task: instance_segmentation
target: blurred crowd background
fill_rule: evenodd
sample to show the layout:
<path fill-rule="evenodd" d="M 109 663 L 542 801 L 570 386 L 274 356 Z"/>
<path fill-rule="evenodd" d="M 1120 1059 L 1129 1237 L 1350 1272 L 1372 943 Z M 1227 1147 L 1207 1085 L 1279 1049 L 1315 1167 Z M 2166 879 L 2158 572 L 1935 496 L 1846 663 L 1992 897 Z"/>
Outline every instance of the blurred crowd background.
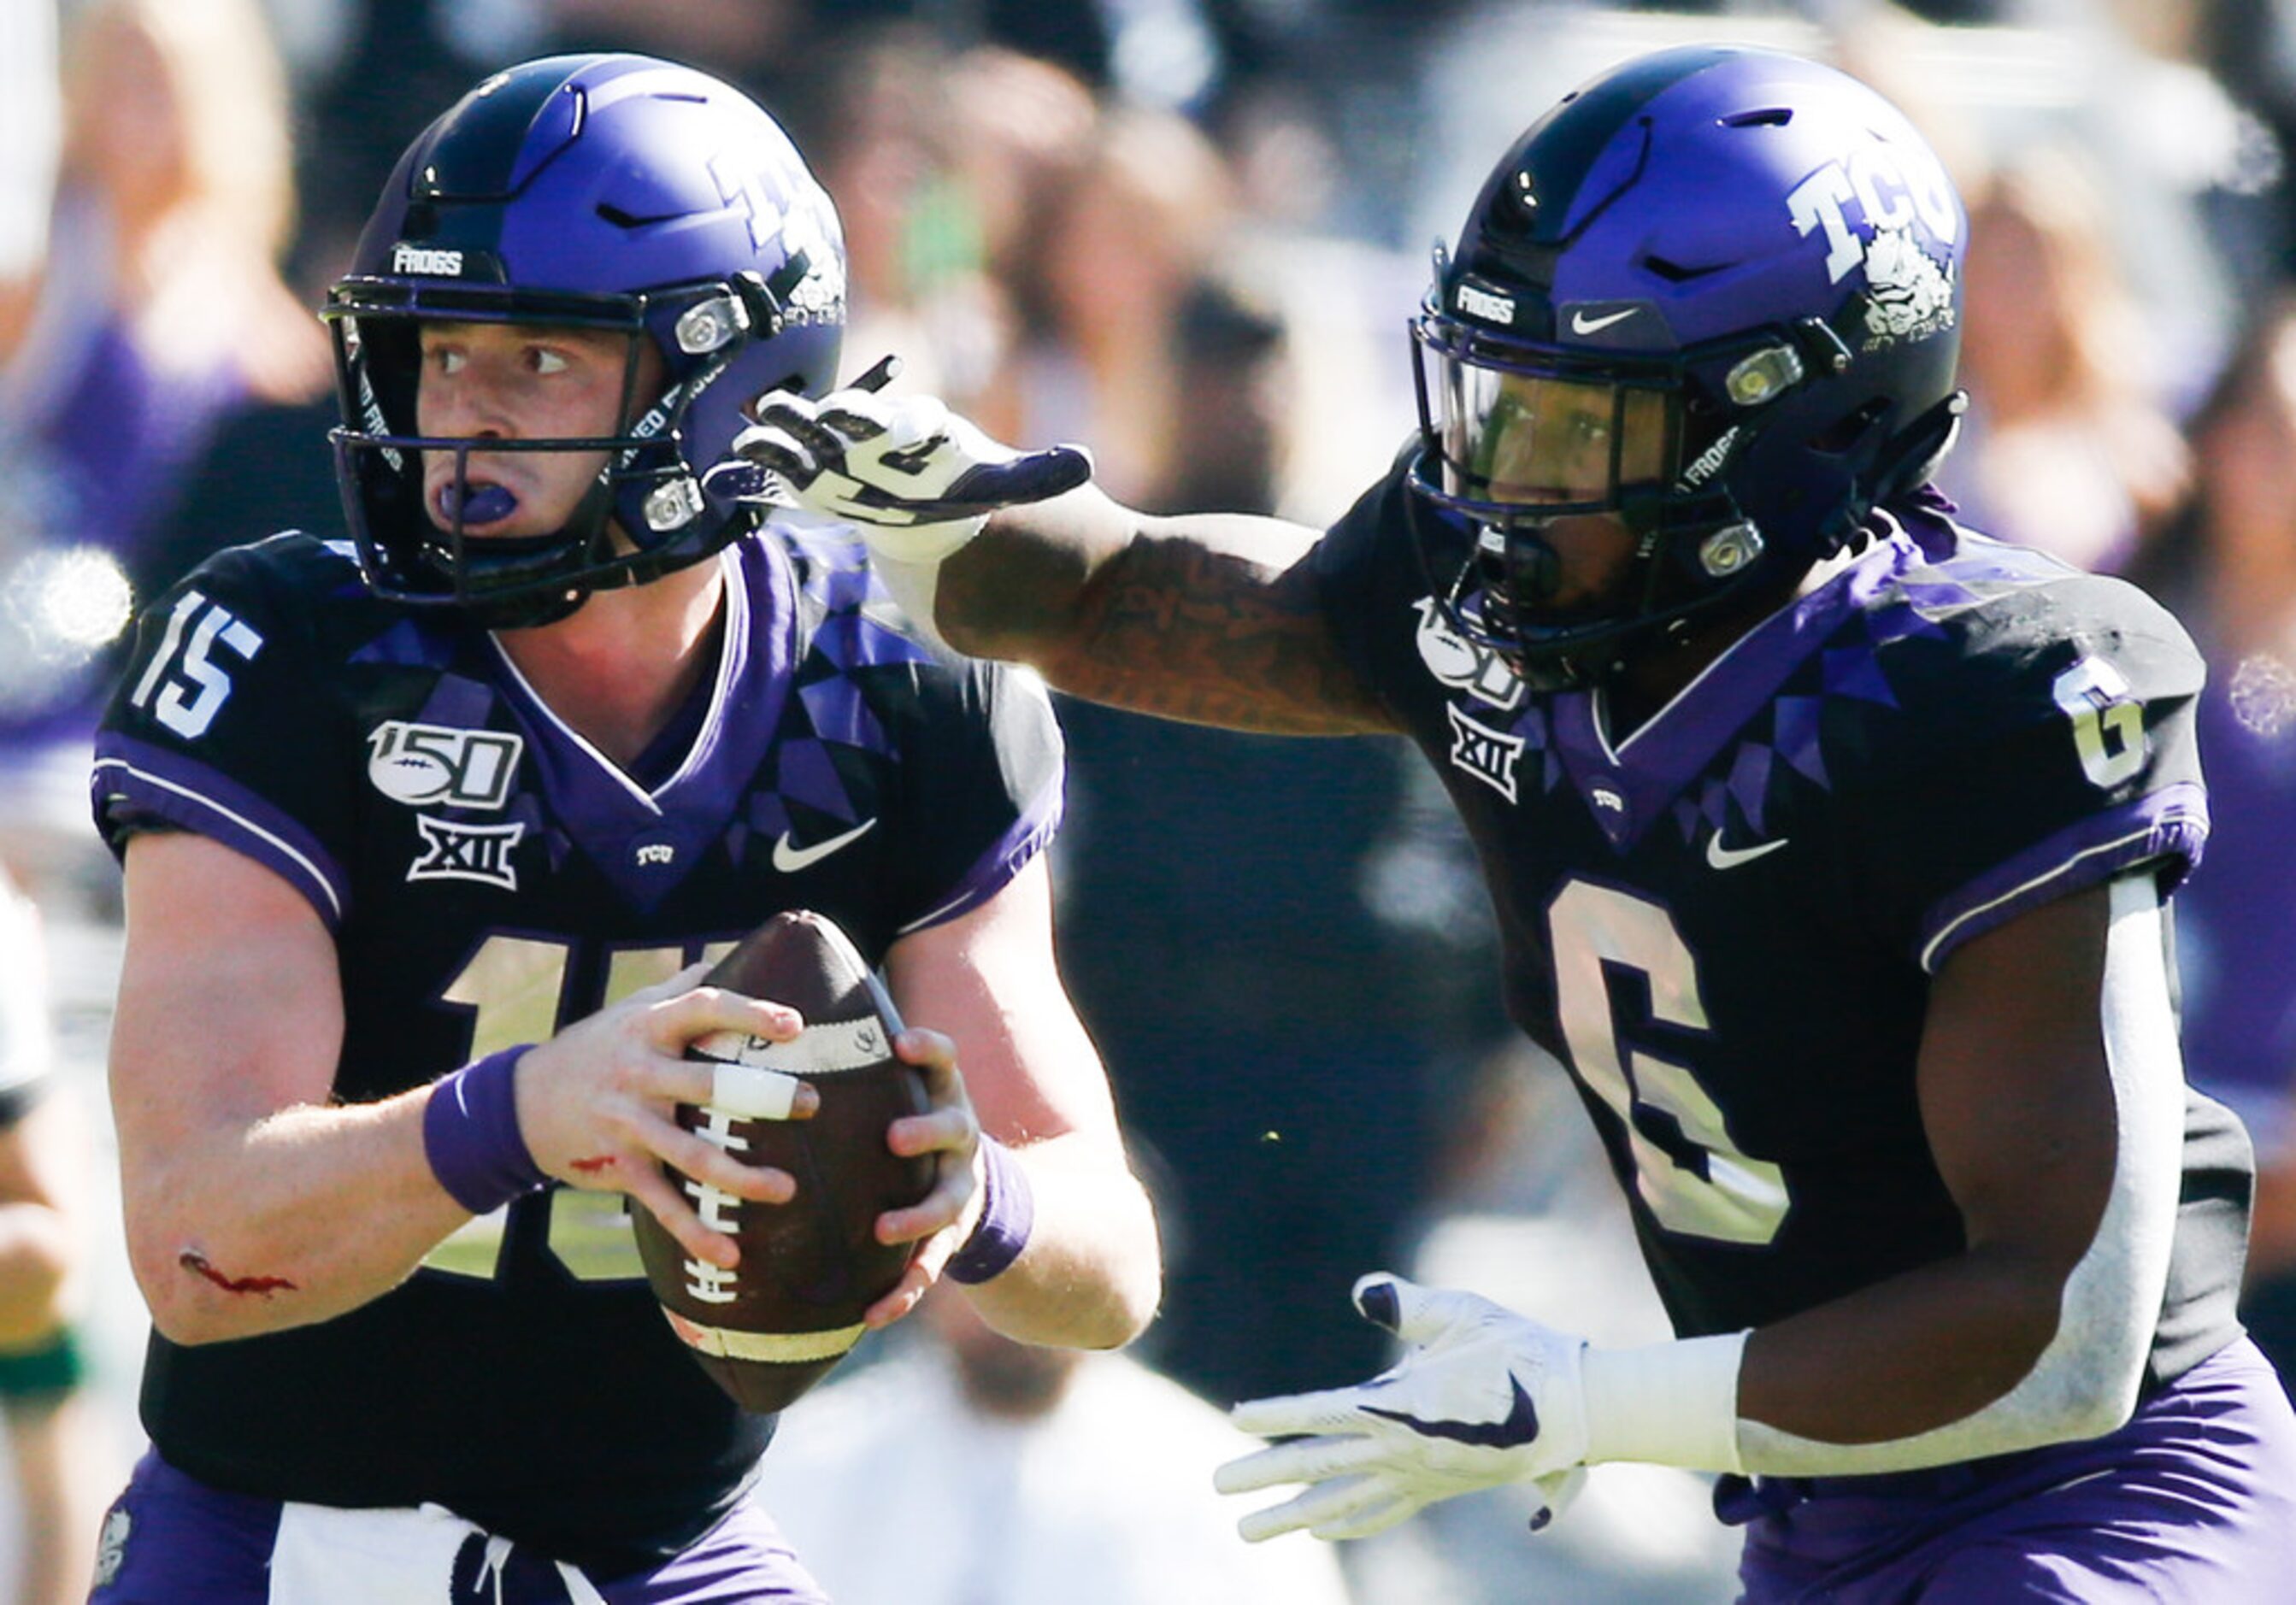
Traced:
<path fill-rule="evenodd" d="M 1 1108 L 0 1348 L 45 1340 L 10 1314 L 12 1234 L 64 1227 L 80 1257 L 65 1290 L 86 1377 L 5 1390 L 0 1586 L 29 1605 L 79 1598 L 102 1507 L 140 1445 L 132 1402 L 145 1325 L 120 1249 L 102 1072 L 119 931 L 118 876 L 86 821 L 86 737 L 127 614 L 212 550 L 283 528 L 340 529 L 326 435 L 335 407 L 316 306 L 403 145 L 490 69 L 552 51 L 625 47 L 682 59 L 745 85 L 790 127 L 839 204 L 853 262 L 849 373 L 895 350 L 907 375 L 1013 442 L 1088 441 L 1113 494 L 1160 512 L 1219 506 L 1329 522 L 1382 469 L 1414 423 L 1404 321 L 1491 160 L 1563 90 L 1620 58 L 1670 43 L 1727 37 L 1829 58 L 1897 98 L 1939 146 L 1972 207 L 1964 364 L 1974 410 L 1944 483 L 1972 526 L 2144 584 L 2177 610 L 2212 664 L 2202 723 L 2217 831 L 2178 913 L 2189 1074 L 2246 1116 L 2263 1167 L 2248 1314 L 2286 1372 L 2296 1364 L 2296 241 L 2285 164 L 2296 127 L 2296 4 L 2288 0 L 1817 0 L 1652 7 L 1464 0 L 0 0 L 0 857 L 29 900 L 1 924 L 0 1091 L 48 1071 L 46 1097 Z M 1357 1273 L 1383 1265 L 1480 1290 L 1603 1341 L 1662 1334 L 1624 1213 L 1569 1085 L 1505 1029 L 1485 899 L 1447 803 L 1398 742 L 1273 742 L 1062 706 L 1072 749 L 1071 818 L 1056 850 L 1063 962 L 1160 1199 L 1170 1250 L 1167 1313 L 1127 1356 L 1022 1352 L 966 1322 L 960 1299 L 878 1341 L 869 1361 L 791 1414 L 761 1494 L 845 1602 L 1714 1601 L 1730 1599 L 1733 1536 L 1710 1520 L 1702 1478 L 1657 1468 L 1604 1468 L 1570 1517 L 1534 1539 L 1507 1494 L 1460 1501 L 1341 1554 L 1300 1537 L 1247 1552 L 1208 1484 L 1240 1445 L 1214 1408 L 1246 1396 L 1358 1380 L 1386 1358 L 1346 1298 Z M 917 1541 L 890 1546 L 856 1514 L 894 1498 L 914 1512 Z"/>

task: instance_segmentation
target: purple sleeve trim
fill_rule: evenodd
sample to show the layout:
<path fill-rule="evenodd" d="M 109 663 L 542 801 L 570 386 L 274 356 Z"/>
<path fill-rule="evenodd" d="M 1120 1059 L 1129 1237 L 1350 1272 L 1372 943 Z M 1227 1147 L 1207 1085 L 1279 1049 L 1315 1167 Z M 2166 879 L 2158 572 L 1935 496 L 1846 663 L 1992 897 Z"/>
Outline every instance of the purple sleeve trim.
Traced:
<path fill-rule="evenodd" d="M 987 1282 L 1008 1269 L 1025 1249 L 1033 1230 L 1033 1193 L 1026 1172 L 1009 1148 L 983 1134 L 980 1142 L 984 1159 L 983 1208 L 971 1235 L 945 1265 L 946 1275 L 961 1284 L 976 1285 Z"/>
<path fill-rule="evenodd" d="M 91 779 L 92 803 L 100 831 L 116 844 L 126 829 L 156 821 L 205 835 L 249 856 L 283 876 L 308 898 L 331 931 L 338 928 L 348 906 L 348 882 L 332 854 L 307 828 L 262 797 L 204 764 L 162 748 L 108 732 L 98 738 Z"/>
<path fill-rule="evenodd" d="M 2209 825 L 2202 787 L 2187 781 L 2103 813 L 2085 818 L 1974 878 L 1931 905 L 1922 923 L 1917 957 L 1925 972 L 1935 973 L 1955 947 L 2030 909 L 2103 880 L 2152 860 L 2165 859 L 2166 889 L 2171 889 L 2199 862 Z"/>
<path fill-rule="evenodd" d="M 941 904 L 902 926 L 898 935 L 905 935 L 953 920 L 981 905 L 1011 881 L 1050 842 L 1059 827 L 1064 807 L 1064 778 L 1057 774 L 1012 823 L 959 880 Z"/>

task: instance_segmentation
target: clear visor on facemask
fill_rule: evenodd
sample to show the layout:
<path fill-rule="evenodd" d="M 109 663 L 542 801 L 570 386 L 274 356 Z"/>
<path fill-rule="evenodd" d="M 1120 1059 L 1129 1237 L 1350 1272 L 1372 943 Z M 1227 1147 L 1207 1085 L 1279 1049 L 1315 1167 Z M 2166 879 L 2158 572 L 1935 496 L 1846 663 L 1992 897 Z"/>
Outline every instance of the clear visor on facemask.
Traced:
<path fill-rule="evenodd" d="M 1483 365 L 1424 340 L 1417 345 L 1423 396 L 1431 409 L 1442 460 L 1443 489 L 1465 503 L 1564 509 L 1615 507 L 1620 490 L 1666 485 L 1673 450 L 1669 393 L 1660 388 Z"/>

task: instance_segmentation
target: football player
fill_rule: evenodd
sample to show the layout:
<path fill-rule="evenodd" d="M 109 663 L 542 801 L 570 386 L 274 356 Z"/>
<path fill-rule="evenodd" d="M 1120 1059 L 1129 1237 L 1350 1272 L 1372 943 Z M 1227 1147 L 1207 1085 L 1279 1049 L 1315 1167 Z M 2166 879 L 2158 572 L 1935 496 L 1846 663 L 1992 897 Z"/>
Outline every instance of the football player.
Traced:
<path fill-rule="evenodd" d="M 1356 1303 L 1405 1346 L 1395 1367 L 1359 1387 L 1240 1405 L 1241 1422 L 1285 1442 L 1224 1469 L 1227 1491 L 1305 1486 L 1242 1520 L 1246 1535 L 1374 1534 L 1436 1499 L 1516 1479 L 1560 1502 L 1584 1465 L 1626 1459 L 1716 1471 L 1720 1515 L 1742 1524 L 1749 1601 L 2282 1599 L 2296 1560 L 2296 1419 L 2232 1314 L 2252 1167 L 2238 1123 L 2183 1085 L 2166 954 L 2169 895 L 2198 859 L 2207 823 L 2192 725 L 2202 669 L 2182 630 L 2139 593 L 1962 528 L 1926 481 L 1953 436 L 1964 211 L 1936 157 L 1898 111 L 1851 78 L 1782 53 L 1694 46 L 1635 60 L 1586 85 L 1533 125 L 1492 170 L 1414 320 L 1423 427 L 1394 467 L 1327 533 L 1221 516 L 1147 519 L 1075 485 L 1088 465 L 1072 448 L 1016 455 L 931 405 L 863 393 L 769 401 L 742 452 L 807 504 L 858 518 L 896 594 L 965 651 L 1029 660 L 1069 691 L 1165 716 L 1271 732 L 1406 734 L 1441 776 L 1478 848 L 1502 933 L 1512 1019 L 1570 1067 L 1623 1187 L 1678 1340 L 1607 1350 L 1471 1294 L 1366 1276 Z"/>
<path fill-rule="evenodd" d="M 887 1130 L 898 1152 L 940 1156 L 935 1191 L 876 1229 L 922 1249 L 906 1279 L 868 1313 L 882 1326 L 947 1274 L 1007 1334 L 1032 1342 L 1115 1347 L 1143 1329 L 1159 1289 L 1153 1218 L 1120 1146 L 1103 1076 L 1054 970 L 1044 848 L 1062 805 L 1061 741 L 1042 687 L 997 667 L 942 660 L 893 631 L 850 535 L 822 521 L 770 525 L 705 482 L 760 393 L 832 386 L 844 316 L 845 258 L 832 207 L 775 122 L 727 85 L 669 62 L 603 54 L 536 61 L 488 78 L 405 153 L 329 303 L 344 423 L 332 436 L 350 539 L 288 533 L 218 555 L 150 609 L 97 743 L 96 817 L 125 861 L 129 916 L 111 1066 L 132 1263 L 154 1318 L 142 1412 L 153 1445 L 107 1523 L 97 1601 L 816 1601 L 819 1593 L 745 1494 L 773 1421 L 740 1412 L 685 1353 L 644 1281 L 625 1207 L 650 1209 L 699 1263 L 732 1267 L 737 1246 L 693 1207 L 704 1186 L 771 1208 L 804 1184 L 680 1131 L 673 1106 L 712 1100 L 715 1073 L 682 1052 L 709 1032 L 795 1038 L 792 1011 L 695 985 L 706 962 L 780 909 L 819 910 L 884 969 L 932 1105 Z"/>

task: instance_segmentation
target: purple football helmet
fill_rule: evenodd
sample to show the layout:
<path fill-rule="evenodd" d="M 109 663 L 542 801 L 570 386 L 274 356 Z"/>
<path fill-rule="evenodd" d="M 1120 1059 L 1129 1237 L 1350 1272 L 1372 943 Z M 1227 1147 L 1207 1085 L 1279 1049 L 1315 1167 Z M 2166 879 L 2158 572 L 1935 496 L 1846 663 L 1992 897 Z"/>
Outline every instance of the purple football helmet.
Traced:
<path fill-rule="evenodd" d="M 542 623 L 571 612 L 592 591 L 640 582 L 705 558 L 757 523 L 757 508 L 710 492 L 706 471 L 726 457 L 748 403 L 775 388 L 824 394 L 834 382 L 846 313 L 842 233 L 832 205 L 777 123 L 740 91 L 692 69 L 632 54 L 592 54 L 539 59 L 489 78 L 433 123 L 403 155 L 363 233 L 350 272 L 332 288 L 324 315 L 333 330 L 343 425 L 332 434 L 348 520 L 368 585 L 396 602 L 463 608 L 495 627 Z M 621 331 L 628 339 L 621 428 L 612 437 L 504 440 L 422 437 L 414 418 L 422 321 L 472 321 Z M 469 452 L 502 450 L 606 452 L 606 467 L 564 528 L 549 536 L 471 538 L 463 525 L 499 516 L 506 492 L 468 479 Z M 457 453 L 457 479 L 437 520 L 422 495 L 422 453 Z M 641 340 L 650 340 L 665 363 L 667 389 L 658 397 L 636 395 Z"/>
<path fill-rule="evenodd" d="M 1966 214 L 1938 158 L 1901 114 L 1869 87 L 1836 70 L 1781 53 L 1699 45 L 1639 57 L 1581 86 L 1531 127 L 1497 164 L 1474 203 L 1456 254 L 1438 250 L 1434 278 L 1414 326 L 1423 440 L 1410 471 L 1414 500 L 1472 532 L 1472 550 L 1452 581 L 1430 569 L 1454 628 L 1503 654 L 1536 687 L 1583 684 L 1722 604 L 1779 585 L 1856 538 L 1872 507 L 1921 485 L 1950 443 L 1965 399 L 1955 387 Z M 1554 520 L 1593 513 L 1616 514 L 1640 537 L 1629 594 L 1594 608 L 1554 606 L 1561 561 L 1546 534 Z"/>

